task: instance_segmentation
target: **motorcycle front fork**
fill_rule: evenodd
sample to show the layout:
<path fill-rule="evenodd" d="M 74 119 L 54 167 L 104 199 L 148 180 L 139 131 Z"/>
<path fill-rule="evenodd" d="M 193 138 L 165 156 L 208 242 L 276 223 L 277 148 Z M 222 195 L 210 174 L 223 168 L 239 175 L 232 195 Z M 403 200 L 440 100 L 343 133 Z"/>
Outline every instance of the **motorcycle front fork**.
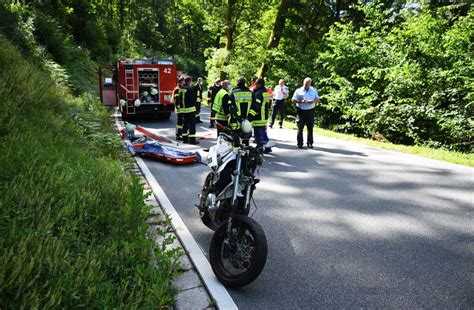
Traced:
<path fill-rule="evenodd" d="M 237 197 L 239 188 L 241 168 L 242 156 L 239 151 L 236 160 L 236 168 L 233 174 L 234 181 L 233 186 L 233 192 L 231 204 L 231 210 L 230 215 L 227 221 L 227 228 L 226 230 L 228 238 L 224 241 L 232 250 L 234 243 L 235 245 L 234 239 L 234 235 L 232 234 L 233 220 L 235 216 L 237 209 Z"/>
<path fill-rule="evenodd" d="M 234 217 L 237 213 L 238 205 L 237 198 L 238 200 L 238 194 L 241 175 L 242 154 L 238 152 L 236 160 L 236 169 L 233 173 L 234 180 L 233 187 L 233 194 L 231 204 L 231 210 L 230 215 L 227 222 L 227 226 L 226 230 L 228 238 L 224 241 L 231 249 L 236 247 L 235 246 L 234 238 L 236 237 L 232 234 L 233 222 Z M 251 196 L 252 186 L 251 184 L 247 184 L 245 188 L 245 208 L 249 208 Z"/>

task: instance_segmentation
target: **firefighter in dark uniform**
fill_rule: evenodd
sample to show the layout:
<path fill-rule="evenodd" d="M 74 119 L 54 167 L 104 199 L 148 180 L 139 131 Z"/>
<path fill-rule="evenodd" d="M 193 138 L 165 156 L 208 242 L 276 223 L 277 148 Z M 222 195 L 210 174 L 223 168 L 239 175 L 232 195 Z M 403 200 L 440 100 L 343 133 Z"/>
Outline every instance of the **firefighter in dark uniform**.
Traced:
<path fill-rule="evenodd" d="M 237 116 L 241 119 L 247 119 L 252 106 L 255 105 L 255 99 L 252 93 L 246 85 L 246 79 L 240 76 L 237 82 L 237 87 L 233 88 L 229 97 L 231 106 L 235 111 Z M 231 129 L 236 130 L 240 128 L 240 122 L 231 115 L 229 119 L 229 125 Z M 225 109 L 224 112 L 228 114 L 231 112 Z"/>
<path fill-rule="evenodd" d="M 214 128 L 215 119 L 215 115 L 216 113 L 212 108 L 214 101 L 216 95 L 222 87 L 221 86 L 221 82 L 219 79 L 215 79 L 214 84 L 209 87 L 208 90 L 207 96 L 208 100 L 208 105 L 211 109 L 210 124 L 209 128 Z"/>
<path fill-rule="evenodd" d="M 215 111 L 215 122 L 227 128 L 229 117 L 228 109 L 229 103 L 229 97 L 228 88 L 230 84 L 229 80 L 225 80 L 221 82 L 222 88 L 216 93 L 214 101 L 213 100 L 212 110 Z M 217 134 L 219 134 L 221 130 L 217 127 Z"/>
<path fill-rule="evenodd" d="M 252 124 L 254 128 L 254 135 L 260 152 L 268 151 L 270 153 L 271 149 L 266 150 L 264 146 L 269 141 L 266 129 L 270 114 L 272 102 L 271 101 L 271 97 L 266 88 L 264 79 L 260 78 L 256 81 L 256 85 L 253 91 L 255 99 L 255 102 L 249 113 L 249 117 L 252 121 Z"/>
<path fill-rule="evenodd" d="M 203 123 L 200 118 L 201 105 L 202 101 L 203 88 L 202 83 L 203 85 L 203 79 L 200 77 L 199 77 L 195 86 L 194 85 L 194 90 L 196 95 L 196 99 L 197 103 L 196 108 L 196 123 Z"/>
<path fill-rule="evenodd" d="M 180 93 L 182 97 L 182 105 L 180 108 L 180 112 L 183 118 L 183 130 L 182 134 L 184 143 L 196 144 L 200 143 L 196 139 L 196 96 L 193 90 L 192 85 L 192 77 L 186 77 L 184 81 L 185 82 L 183 86 L 180 90 Z"/>
<path fill-rule="evenodd" d="M 184 82 L 185 78 L 183 76 L 178 78 L 178 84 L 173 91 L 173 101 L 175 104 L 175 108 L 177 117 L 176 130 L 176 139 L 178 140 L 182 140 L 183 119 L 180 110 L 180 108 L 182 105 L 181 95 L 180 90 L 184 84 Z"/>

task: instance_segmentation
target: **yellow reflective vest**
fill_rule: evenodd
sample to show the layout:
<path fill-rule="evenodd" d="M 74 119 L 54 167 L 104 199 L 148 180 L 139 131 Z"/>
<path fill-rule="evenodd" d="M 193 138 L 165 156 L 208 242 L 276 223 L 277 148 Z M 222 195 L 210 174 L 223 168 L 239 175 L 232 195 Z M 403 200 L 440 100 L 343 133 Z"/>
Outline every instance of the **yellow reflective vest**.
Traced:
<path fill-rule="evenodd" d="M 223 102 L 225 97 L 226 97 L 228 101 L 228 94 L 226 90 L 222 89 L 221 88 L 217 94 L 216 94 L 212 108 L 216 113 L 215 119 L 218 120 L 224 121 L 228 121 L 229 116 L 224 113 L 223 103 L 224 104 L 228 104 L 228 102 Z"/>
<path fill-rule="evenodd" d="M 231 99 L 231 104 L 235 105 L 237 115 L 243 119 L 247 118 L 251 109 L 253 102 L 253 95 L 251 91 L 247 88 L 241 88 L 237 87 L 232 90 Z M 229 118 L 229 124 L 232 129 L 237 129 L 241 126 L 236 120 L 232 120 L 232 118 Z"/>

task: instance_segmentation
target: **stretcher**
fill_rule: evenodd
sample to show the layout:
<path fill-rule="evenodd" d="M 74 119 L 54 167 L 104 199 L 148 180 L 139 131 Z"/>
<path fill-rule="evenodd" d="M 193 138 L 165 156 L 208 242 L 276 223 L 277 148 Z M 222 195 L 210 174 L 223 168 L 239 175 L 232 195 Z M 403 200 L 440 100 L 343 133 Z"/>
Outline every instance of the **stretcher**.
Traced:
<path fill-rule="evenodd" d="M 141 133 L 142 134 L 151 138 L 157 141 L 161 142 L 166 141 L 164 142 L 174 143 L 174 141 L 170 139 L 160 135 L 154 133 L 140 126 L 135 126 L 135 130 L 140 134 L 136 135 L 139 139 Z M 199 140 L 213 140 L 216 138 L 214 133 L 208 133 L 201 136 L 195 137 Z M 120 131 L 120 135 L 121 139 L 125 139 L 125 129 L 121 129 Z"/>
<path fill-rule="evenodd" d="M 129 145 L 128 148 L 132 151 L 140 155 L 155 158 L 159 160 L 179 165 L 190 164 L 201 160 L 199 153 L 190 151 L 184 151 L 174 147 L 164 146 L 157 141 L 153 140 L 149 140 L 142 142 L 140 141 L 136 143 Z"/>

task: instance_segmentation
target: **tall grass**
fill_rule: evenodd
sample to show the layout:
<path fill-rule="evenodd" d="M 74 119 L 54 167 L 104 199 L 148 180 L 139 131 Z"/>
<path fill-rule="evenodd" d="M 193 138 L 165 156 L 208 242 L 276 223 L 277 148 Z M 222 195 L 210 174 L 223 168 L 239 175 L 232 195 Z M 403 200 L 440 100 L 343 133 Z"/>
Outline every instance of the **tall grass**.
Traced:
<path fill-rule="evenodd" d="M 123 165 L 117 158 L 116 144 L 107 142 L 105 148 L 98 147 L 100 139 L 92 134 L 90 128 L 80 124 L 91 120 L 79 106 L 79 101 L 73 99 L 66 88 L 53 83 L 49 75 L 21 58 L 19 51 L 0 35 L 0 107 L 0 202 L 0 308 L 120 308 L 124 307 L 153 308 L 171 304 L 174 292 L 169 282 L 174 269 L 173 259 L 162 259 L 155 269 L 150 265 L 151 253 L 156 257 L 166 258 L 146 235 L 147 227 L 145 220 L 148 210 L 144 203 L 143 188 L 136 177 L 124 173 Z M 79 119 L 71 116 L 73 112 L 79 113 Z"/>

